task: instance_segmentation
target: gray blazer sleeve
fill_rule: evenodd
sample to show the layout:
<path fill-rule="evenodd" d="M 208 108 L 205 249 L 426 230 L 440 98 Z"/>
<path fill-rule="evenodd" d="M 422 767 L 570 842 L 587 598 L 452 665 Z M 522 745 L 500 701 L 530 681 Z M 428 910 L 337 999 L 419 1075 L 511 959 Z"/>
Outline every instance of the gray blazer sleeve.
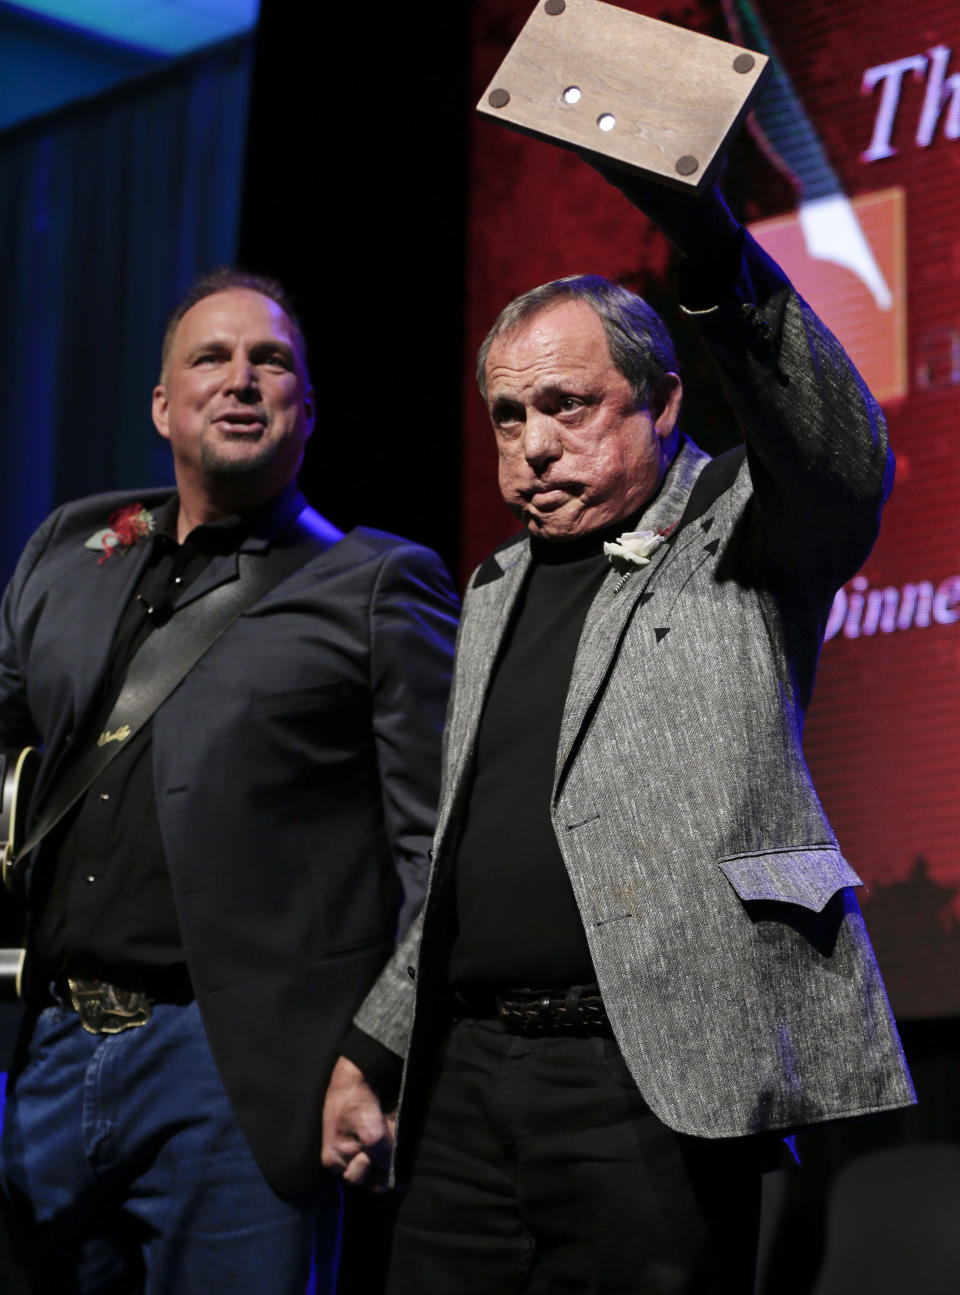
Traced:
<path fill-rule="evenodd" d="M 748 234 L 744 234 L 743 258 L 733 292 L 713 310 L 687 311 L 711 355 L 721 384 L 743 428 L 760 542 L 796 596 L 817 607 L 830 602 L 835 591 L 865 562 L 878 532 L 881 509 L 892 488 L 894 465 L 882 412 L 836 338 L 797 293 L 778 267 Z"/>
<path fill-rule="evenodd" d="M 416 965 L 422 927 L 422 909 L 356 1014 L 354 1024 L 389 1050 L 402 1057 L 406 1055 L 414 1008 Z"/>

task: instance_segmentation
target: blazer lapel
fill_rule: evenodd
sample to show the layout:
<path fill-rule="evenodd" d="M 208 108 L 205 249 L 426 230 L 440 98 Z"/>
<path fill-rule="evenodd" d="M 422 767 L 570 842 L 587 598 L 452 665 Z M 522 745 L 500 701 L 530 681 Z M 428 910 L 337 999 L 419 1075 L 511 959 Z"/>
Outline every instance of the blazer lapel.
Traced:
<path fill-rule="evenodd" d="M 106 667 L 121 618 L 139 580 L 151 549 L 150 540 L 143 540 L 125 552 L 115 553 L 98 566 L 96 557 L 90 552 L 83 555 L 82 562 L 94 564 L 95 573 L 82 584 L 85 620 L 89 627 L 84 634 L 82 650 L 77 653 L 72 690 L 73 717 L 64 729 L 74 729 L 82 722 L 94 700 Z M 278 501 L 240 545 L 240 552 L 260 552 L 305 508 L 306 502 L 294 485 Z M 185 606 L 222 584 L 239 577 L 238 555 L 215 555 L 204 570 L 176 603 L 176 607 Z M 156 524 L 160 520 L 171 494 L 154 491 L 144 496 Z"/>
<path fill-rule="evenodd" d="M 85 715 L 100 684 L 121 618 L 142 572 L 150 551 L 149 542 L 141 542 L 125 553 L 116 553 L 100 564 L 90 581 L 84 584 L 85 614 L 82 650 L 77 653 L 74 676 L 74 724 Z M 96 559 L 87 554 L 90 562 L 96 565 Z M 154 517 L 159 514 L 160 508 L 153 508 Z"/>
<path fill-rule="evenodd" d="M 101 563 L 89 548 L 65 574 L 61 603 L 67 629 L 82 620 L 84 631 L 76 646 L 67 683 L 68 691 L 58 703 L 55 721 L 44 734 L 45 759 L 34 800 L 38 805 L 67 751 L 63 738 L 81 731 L 97 698 L 120 620 L 141 574 L 150 550 L 150 543 L 140 542 L 125 552 L 116 552 Z M 157 517 L 162 508 L 156 505 L 151 511 Z"/>
<path fill-rule="evenodd" d="M 585 719 L 604 682 L 635 609 L 650 598 L 650 588 L 664 568 L 690 545 L 702 537 L 699 528 L 685 527 L 655 551 L 648 564 L 629 574 L 625 582 L 621 573 L 612 569 L 604 581 L 588 613 L 578 647 L 565 706 L 558 747 L 555 789 L 559 788 L 563 771 Z M 637 530 L 667 529 L 678 524 L 697 478 L 710 459 L 691 442 L 685 441 L 664 481 L 663 486 L 637 523 Z"/>
<path fill-rule="evenodd" d="M 530 564 L 530 544 L 525 539 L 486 560 L 499 566 L 500 574 L 474 587 L 469 593 L 456 654 L 455 701 L 446 738 L 448 751 L 449 793 L 445 798 L 447 811 L 455 801 L 465 773 L 469 766 L 494 666 L 516 602 Z M 438 822 L 438 838 L 443 823 Z"/>

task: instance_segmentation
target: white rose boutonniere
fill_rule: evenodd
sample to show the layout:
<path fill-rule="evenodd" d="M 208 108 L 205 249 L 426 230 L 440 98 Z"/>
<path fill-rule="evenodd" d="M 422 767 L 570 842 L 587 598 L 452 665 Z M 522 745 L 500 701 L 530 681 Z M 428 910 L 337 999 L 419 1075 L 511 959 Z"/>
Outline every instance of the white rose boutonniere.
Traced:
<path fill-rule="evenodd" d="M 664 542 L 666 537 L 655 531 L 636 531 L 621 533 L 614 542 L 604 542 L 603 548 L 604 554 L 610 558 L 614 565 L 618 565 L 613 559 L 620 559 L 639 566 L 648 564 L 652 553 Z"/>
<path fill-rule="evenodd" d="M 603 550 L 613 566 L 621 575 L 621 579 L 615 589 L 617 593 L 631 573 L 638 568 L 647 565 L 655 551 L 664 544 L 674 528 L 675 524 L 653 530 L 645 530 L 621 533 L 613 542 L 604 541 Z"/>

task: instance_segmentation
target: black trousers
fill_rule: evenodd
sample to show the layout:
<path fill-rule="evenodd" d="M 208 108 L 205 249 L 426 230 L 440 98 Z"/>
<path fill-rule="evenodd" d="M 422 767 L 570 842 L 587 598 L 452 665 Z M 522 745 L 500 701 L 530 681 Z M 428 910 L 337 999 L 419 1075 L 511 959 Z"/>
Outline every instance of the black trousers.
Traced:
<path fill-rule="evenodd" d="M 409 1187 L 398 1216 L 388 1295 L 682 1295 L 752 1295 L 760 1200 L 760 1157 L 756 1139 L 710 1140 L 685 1137 L 666 1128 L 645 1105 L 613 1040 L 605 1036 L 519 1038 L 492 1021 L 462 1021 L 454 1026 L 442 1052 Z"/>

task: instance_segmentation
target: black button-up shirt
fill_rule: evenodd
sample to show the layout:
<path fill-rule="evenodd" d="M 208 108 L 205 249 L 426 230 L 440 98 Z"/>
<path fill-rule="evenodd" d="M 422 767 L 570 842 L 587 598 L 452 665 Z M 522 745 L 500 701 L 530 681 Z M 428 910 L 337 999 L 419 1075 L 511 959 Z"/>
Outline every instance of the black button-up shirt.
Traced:
<path fill-rule="evenodd" d="M 34 872 L 30 906 L 34 913 L 32 949 L 46 969 L 55 974 L 73 956 L 106 963 L 164 967 L 185 961 L 182 941 L 159 823 L 153 775 L 152 722 L 148 722 L 121 750 L 43 844 Z M 169 615 L 174 600 L 202 573 L 214 555 L 236 551 L 250 530 L 250 520 L 234 517 L 195 528 L 180 545 L 175 538 L 179 501 L 175 495 L 164 509 L 149 540 L 151 551 L 119 624 L 97 703 L 74 747 L 78 756 L 96 740 L 120 692 L 130 660 L 149 634 Z M 128 561 L 127 555 L 114 554 L 109 561 Z M 285 496 L 270 507 L 282 506 Z"/>

